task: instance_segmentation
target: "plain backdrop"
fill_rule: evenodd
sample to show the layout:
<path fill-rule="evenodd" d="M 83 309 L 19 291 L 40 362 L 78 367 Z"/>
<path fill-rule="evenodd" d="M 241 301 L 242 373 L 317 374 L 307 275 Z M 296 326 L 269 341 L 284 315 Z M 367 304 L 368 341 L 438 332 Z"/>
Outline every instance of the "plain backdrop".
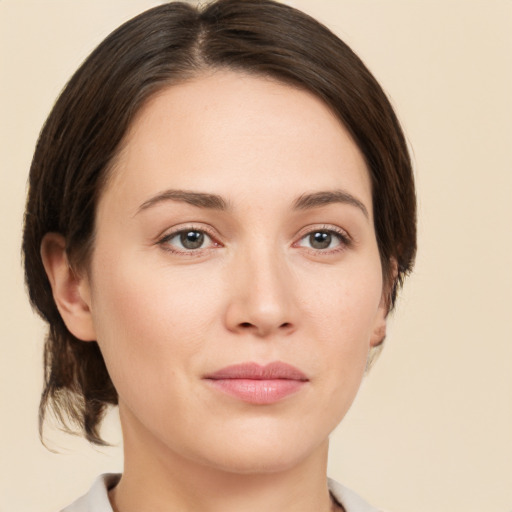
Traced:
<path fill-rule="evenodd" d="M 419 199 L 419 250 L 416 269 L 400 298 L 383 354 L 367 378 L 352 409 L 332 437 L 330 475 L 363 495 L 367 500 L 390 512 L 511 512 L 512 506 L 512 4 L 511 0 L 298 0 L 289 2 L 325 22 L 361 56 L 388 93 L 403 123 L 414 157 Z M 115 413 L 109 416 L 104 433 L 117 447 L 98 450 L 49 426 L 47 430 L 48 444 L 60 453 L 51 453 L 40 444 L 37 432 L 37 409 L 42 379 L 41 357 L 44 327 L 31 311 L 25 295 L 20 257 L 20 236 L 28 170 L 38 132 L 61 88 L 86 55 L 117 25 L 158 2 L 147 0 L 0 0 L 0 221 L 1 225 L 0 294 L 1 333 L 0 382 L 0 512 L 55 512 L 84 492 L 99 472 L 122 470 L 119 430 Z"/>

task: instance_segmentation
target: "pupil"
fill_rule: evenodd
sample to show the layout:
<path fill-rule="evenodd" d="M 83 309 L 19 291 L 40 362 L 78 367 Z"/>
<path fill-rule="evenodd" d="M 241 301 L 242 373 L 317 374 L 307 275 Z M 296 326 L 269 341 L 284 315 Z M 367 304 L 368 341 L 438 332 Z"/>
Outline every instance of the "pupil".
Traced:
<path fill-rule="evenodd" d="M 204 234 L 200 232 L 196 231 L 190 231 L 181 234 L 180 239 L 183 246 L 188 249 L 196 249 L 202 246 L 204 239 Z"/>
<path fill-rule="evenodd" d="M 318 249 L 325 249 L 329 247 L 331 243 L 332 237 L 331 233 L 323 232 L 317 232 L 310 235 L 310 243 L 313 248 Z"/>

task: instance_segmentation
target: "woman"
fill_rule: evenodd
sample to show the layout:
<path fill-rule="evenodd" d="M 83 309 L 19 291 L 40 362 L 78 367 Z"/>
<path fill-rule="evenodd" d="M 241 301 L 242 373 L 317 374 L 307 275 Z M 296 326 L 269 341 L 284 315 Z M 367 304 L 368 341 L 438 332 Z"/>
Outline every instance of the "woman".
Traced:
<path fill-rule="evenodd" d="M 169 3 L 143 13 L 116 30 L 91 54 L 67 85 L 43 128 L 32 163 L 23 245 L 27 281 L 32 302 L 50 326 L 45 349 L 46 380 L 40 410 L 41 426 L 48 407 L 80 429 L 90 442 L 102 444 L 98 426 L 108 405 L 119 405 L 124 444 L 124 475 L 102 475 L 88 494 L 65 511 L 248 510 L 358 511 L 375 510 L 326 476 L 328 437 L 350 407 L 369 361 L 386 336 L 386 319 L 405 275 L 411 270 L 415 252 L 415 199 L 411 166 L 401 128 L 380 86 L 352 51 L 327 29 L 299 11 L 267 0 L 219 0 L 201 10 L 182 3 Z"/>

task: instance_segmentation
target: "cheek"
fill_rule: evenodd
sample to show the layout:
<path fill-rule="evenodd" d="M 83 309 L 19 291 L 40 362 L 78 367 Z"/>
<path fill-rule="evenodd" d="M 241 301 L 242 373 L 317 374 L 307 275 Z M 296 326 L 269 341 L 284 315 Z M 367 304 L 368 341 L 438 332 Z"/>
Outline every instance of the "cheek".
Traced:
<path fill-rule="evenodd" d="M 323 288 L 313 286 L 315 280 L 311 277 L 303 276 L 300 295 L 308 300 L 303 305 L 303 321 L 309 338 L 316 340 L 316 347 L 312 354 L 322 379 L 322 385 L 331 390 L 331 398 L 336 409 L 340 408 L 342 404 L 350 404 L 355 396 L 363 376 L 366 365 L 372 335 L 379 322 L 381 313 L 380 307 L 382 291 L 382 279 L 379 259 L 372 258 L 371 264 L 347 266 L 346 271 L 337 269 L 320 281 L 316 280 L 316 284 L 323 283 Z"/>
<path fill-rule="evenodd" d="M 337 340 L 336 344 L 340 350 L 345 349 L 349 350 L 369 340 L 377 319 L 382 293 L 382 277 L 380 267 L 380 261 L 375 257 L 368 260 L 355 260 L 341 269 L 333 267 L 319 276 L 306 271 L 299 277 L 300 287 L 297 293 L 303 300 L 304 313 L 308 315 L 308 322 L 313 326 L 324 331 L 328 339 Z"/>
<path fill-rule="evenodd" d="M 188 368 L 195 363 L 201 352 L 205 334 L 213 330 L 221 315 L 217 308 L 215 273 L 192 271 L 186 267 L 171 269 L 163 265 L 141 259 L 139 254 L 130 255 L 117 253 L 115 260 L 108 256 L 114 252 L 105 251 L 105 256 L 97 254 L 95 271 L 92 292 L 93 314 L 98 342 L 102 351 L 110 374 L 116 386 L 121 387 L 135 375 L 147 382 L 151 381 L 156 386 L 162 386 L 167 381 L 177 378 L 181 368 Z"/>

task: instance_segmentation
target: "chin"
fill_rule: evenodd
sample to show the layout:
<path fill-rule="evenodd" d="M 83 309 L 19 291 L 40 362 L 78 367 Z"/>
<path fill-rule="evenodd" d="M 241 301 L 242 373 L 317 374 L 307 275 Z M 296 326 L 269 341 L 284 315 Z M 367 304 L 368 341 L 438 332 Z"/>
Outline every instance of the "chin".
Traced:
<path fill-rule="evenodd" d="M 324 436 L 320 436 L 316 443 L 302 435 L 293 437 L 290 432 L 268 431 L 255 436 L 246 436 L 226 435 L 222 442 L 211 442 L 208 449 L 204 451 L 198 458 L 203 465 L 214 468 L 227 473 L 246 474 L 270 474 L 288 471 L 298 466 L 304 461 L 314 457 L 319 457 L 323 458 L 327 456 L 328 440 L 328 433 Z"/>
<path fill-rule="evenodd" d="M 228 473 L 232 473 L 242 475 L 260 475 L 280 473 L 288 471 L 299 465 L 302 461 L 307 459 L 310 453 L 293 453 L 284 453 L 283 450 L 270 450 L 265 451 L 249 449 L 246 447 L 233 453 L 225 454 L 221 459 L 217 458 L 203 462 L 216 469 Z"/>

